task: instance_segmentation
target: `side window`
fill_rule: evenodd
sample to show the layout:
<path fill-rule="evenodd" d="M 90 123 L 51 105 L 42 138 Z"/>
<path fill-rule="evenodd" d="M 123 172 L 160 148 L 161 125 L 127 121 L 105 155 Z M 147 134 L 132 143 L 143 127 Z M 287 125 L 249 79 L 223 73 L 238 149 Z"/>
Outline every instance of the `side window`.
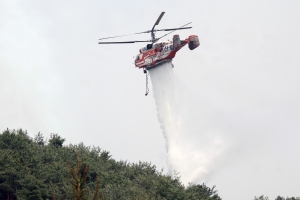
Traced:
<path fill-rule="evenodd" d="M 168 50 L 168 46 L 165 46 L 165 52 L 169 51 Z"/>
<path fill-rule="evenodd" d="M 174 50 L 173 45 L 170 45 L 170 51 Z"/>

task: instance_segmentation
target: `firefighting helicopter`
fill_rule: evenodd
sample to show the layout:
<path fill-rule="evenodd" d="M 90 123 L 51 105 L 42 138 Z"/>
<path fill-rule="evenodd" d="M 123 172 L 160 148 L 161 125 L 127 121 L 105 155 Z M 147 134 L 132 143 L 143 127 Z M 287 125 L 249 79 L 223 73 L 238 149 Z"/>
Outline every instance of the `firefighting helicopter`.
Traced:
<path fill-rule="evenodd" d="M 140 34 L 145 33 L 151 33 L 151 40 L 122 41 L 118 42 L 98 42 L 98 44 L 125 44 L 130 43 L 149 42 L 146 46 L 139 49 L 139 53 L 136 57 L 134 62 L 136 67 L 143 68 L 146 75 L 146 96 L 149 92 L 148 85 L 148 74 L 147 70 L 154 68 L 160 64 L 164 62 L 171 62 L 172 60 L 180 49 L 187 44 L 190 50 L 193 50 L 198 47 L 200 43 L 197 35 L 191 35 L 184 40 L 180 40 L 179 35 L 175 34 L 173 37 L 172 41 L 166 40 L 168 41 L 158 41 L 162 38 L 168 35 L 177 30 L 189 29 L 193 27 L 185 27 L 191 23 L 191 22 L 184 25 L 178 28 L 162 29 L 154 29 L 156 25 L 158 25 L 163 16 L 166 12 L 162 12 L 156 21 L 151 30 L 131 34 L 102 38 L 98 40 L 102 40 L 120 37 Z M 171 31 L 163 36 L 157 38 L 154 34 L 158 31 Z"/>

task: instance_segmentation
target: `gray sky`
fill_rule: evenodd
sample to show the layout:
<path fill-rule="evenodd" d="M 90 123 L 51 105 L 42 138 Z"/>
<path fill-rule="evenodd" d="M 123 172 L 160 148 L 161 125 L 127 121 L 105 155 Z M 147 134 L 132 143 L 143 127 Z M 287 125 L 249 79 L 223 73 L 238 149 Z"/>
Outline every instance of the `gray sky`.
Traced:
<path fill-rule="evenodd" d="M 182 107 L 185 111 L 185 119 L 189 125 L 183 137 L 187 145 L 191 144 L 195 147 L 194 151 L 203 152 L 214 144 L 212 138 L 218 137 L 222 144 L 222 152 L 211 163 L 211 173 L 209 179 L 203 180 L 210 186 L 216 185 L 221 197 L 226 200 L 252 199 L 256 196 L 263 194 L 273 199 L 278 195 L 288 196 L 299 196 L 300 164 L 299 136 L 300 124 L 299 55 L 300 38 L 300 1 L 190 1 L 162 0 L 146 1 L 50 1 L 19 1 L 0 1 L 0 130 L 26 128 L 31 136 L 40 131 L 47 137 L 53 132 L 67 139 L 67 143 L 76 143 L 83 142 L 88 145 L 95 145 L 111 152 L 114 158 L 132 162 L 143 161 L 150 161 L 160 169 L 167 168 L 166 160 L 165 143 L 157 116 L 154 99 L 150 89 L 150 95 L 145 97 L 145 75 L 133 66 L 133 57 L 144 44 L 98 46 L 98 38 L 144 31 L 151 29 L 160 12 L 165 11 L 165 15 L 157 28 L 172 28 L 181 26 L 192 21 L 193 29 L 177 32 L 183 38 L 196 33 L 201 43 L 200 47 L 193 51 L 183 48 L 173 61 L 175 74 L 182 97 Z M 120 40 L 131 40 L 150 39 L 150 35 L 145 34 L 134 37 L 121 38 Z"/>

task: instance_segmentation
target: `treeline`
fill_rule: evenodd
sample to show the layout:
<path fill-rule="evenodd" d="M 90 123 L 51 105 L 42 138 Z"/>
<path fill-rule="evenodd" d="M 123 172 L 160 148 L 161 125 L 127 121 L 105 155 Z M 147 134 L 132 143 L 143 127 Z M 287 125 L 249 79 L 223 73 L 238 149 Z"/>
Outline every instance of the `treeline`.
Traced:
<path fill-rule="evenodd" d="M 21 199 L 37 200 L 42 199 L 56 200 L 65 199 L 92 199 L 123 200 L 136 199 L 141 200 L 145 199 L 162 200 L 221 200 L 214 187 L 210 188 L 203 184 L 191 184 L 186 187 L 182 184 L 179 177 L 165 174 L 161 171 L 158 171 L 155 166 L 147 162 L 131 163 L 120 161 L 115 161 L 108 152 L 97 147 L 86 146 L 82 143 L 77 145 L 63 145 L 65 139 L 56 134 L 52 134 L 47 142 L 41 133 L 37 134 L 34 138 L 29 137 L 26 131 L 21 130 L 6 130 L 0 133 L 0 199 L 10 200 Z"/>
<path fill-rule="evenodd" d="M 291 197 L 287 197 L 285 198 L 282 196 L 277 196 L 275 200 L 300 200 L 300 198 Z M 270 199 L 266 196 L 262 195 L 258 197 L 254 197 L 254 200 L 268 200 Z"/>

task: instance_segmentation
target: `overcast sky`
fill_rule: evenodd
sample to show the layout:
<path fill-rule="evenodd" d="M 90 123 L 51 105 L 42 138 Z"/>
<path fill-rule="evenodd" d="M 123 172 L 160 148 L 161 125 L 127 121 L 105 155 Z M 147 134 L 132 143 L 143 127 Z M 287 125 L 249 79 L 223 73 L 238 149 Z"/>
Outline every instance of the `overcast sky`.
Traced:
<path fill-rule="evenodd" d="M 214 144 L 209 137 L 218 137 L 222 145 L 222 152 L 212 161 L 210 177 L 197 183 L 205 182 L 209 186 L 216 185 L 221 197 L 226 200 L 252 199 L 259 195 L 266 195 L 273 200 L 277 195 L 288 196 L 300 196 L 299 184 L 300 176 L 300 149 L 299 145 L 300 117 L 300 82 L 299 78 L 300 70 L 299 50 L 300 44 L 300 1 L 281 1 L 277 0 L 251 1 L 194 1 L 190 0 L 116 1 L 22 1 L 2 0 L 0 4 L 0 130 L 21 128 L 27 130 L 31 137 L 41 131 L 48 139 L 51 133 L 57 133 L 71 143 L 83 142 L 84 144 L 98 146 L 110 152 L 116 160 L 126 160 L 130 162 L 147 161 L 167 171 L 167 156 L 165 142 L 158 120 L 151 85 L 149 95 L 145 97 L 145 77 L 142 71 L 134 67 L 133 58 L 144 44 L 112 45 L 97 45 L 98 39 L 102 37 L 134 33 L 151 29 L 162 10 L 166 12 L 157 28 L 175 28 L 192 21 L 193 29 L 176 32 L 182 39 L 192 34 L 199 35 L 201 46 L 192 52 L 186 47 L 177 54 L 173 61 L 174 71 L 182 97 L 182 107 L 188 126 L 184 136 L 185 144 L 197 147 L 194 151 L 204 152 Z M 150 40 L 150 34 L 125 37 L 118 40 Z M 172 39 L 172 35 L 165 39 Z"/>

